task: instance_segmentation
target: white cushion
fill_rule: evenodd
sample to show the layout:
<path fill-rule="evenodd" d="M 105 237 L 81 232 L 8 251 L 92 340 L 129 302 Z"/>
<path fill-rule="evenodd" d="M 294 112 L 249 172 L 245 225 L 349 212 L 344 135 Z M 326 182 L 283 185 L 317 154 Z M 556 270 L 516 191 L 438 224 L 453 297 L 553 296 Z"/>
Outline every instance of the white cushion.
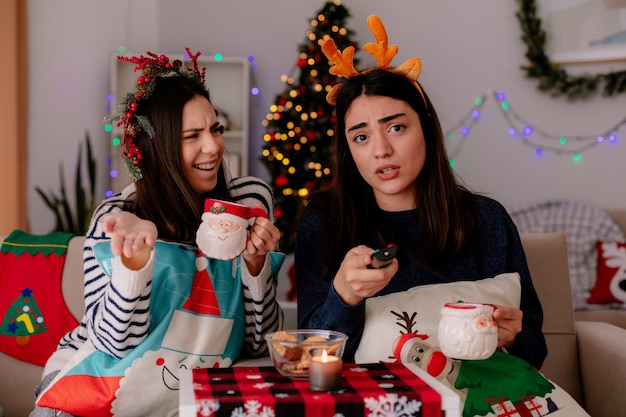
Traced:
<path fill-rule="evenodd" d="M 519 273 L 505 273 L 498 276 L 477 281 L 461 281 L 450 283 L 417 286 L 405 292 L 370 298 L 366 300 L 365 326 L 361 341 L 355 355 L 356 363 L 363 363 L 392 359 L 392 343 L 402 333 L 417 333 L 428 336 L 431 344 L 437 345 L 437 331 L 440 318 L 440 311 L 445 303 L 458 301 L 494 304 L 519 307 L 521 290 Z"/>

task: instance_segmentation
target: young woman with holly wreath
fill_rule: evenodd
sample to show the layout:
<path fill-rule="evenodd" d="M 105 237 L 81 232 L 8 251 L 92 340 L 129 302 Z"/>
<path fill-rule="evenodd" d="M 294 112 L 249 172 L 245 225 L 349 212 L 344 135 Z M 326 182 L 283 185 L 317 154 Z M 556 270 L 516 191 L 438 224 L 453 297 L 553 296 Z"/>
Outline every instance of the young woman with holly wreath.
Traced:
<path fill-rule="evenodd" d="M 86 312 L 79 326 L 64 337 L 46 365 L 32 417 L 59 415 L 178 415 L 178 371 L 183 368 L 229 366 L 241 356 L 260 356 L 268 353 L 263 336 L 282 327 L 283 313 L 275 299 L 276 275 L 285 255 L 274 253 L 281 233 L 273 224 L 273 197 L 269 187 L 259 179 L 251 177 L 230 179 L 222 159 L 225 149 L 221 126 L 204 82 L 204 71 L 198 70 L 197 57 L 187 49 L 194 68 L 183 68 L 182 63 L 149 52 L 147 56 L 120 59 L 132 62 L 142 73 L 135 88 L 121 104 L 122 112 L 112 117 L 124 129 L 123 156 L 134 182 L 117 195 L 106 200 L 95 210 L 84 246 L 85 300 Z M 196 245 L 196 235 L 207 198 L 233 201 L 264 209 L 270 218 L 257 217 L 251 226 L 244 253 L 234 260 L 213 260 L 203 255 Z"/>

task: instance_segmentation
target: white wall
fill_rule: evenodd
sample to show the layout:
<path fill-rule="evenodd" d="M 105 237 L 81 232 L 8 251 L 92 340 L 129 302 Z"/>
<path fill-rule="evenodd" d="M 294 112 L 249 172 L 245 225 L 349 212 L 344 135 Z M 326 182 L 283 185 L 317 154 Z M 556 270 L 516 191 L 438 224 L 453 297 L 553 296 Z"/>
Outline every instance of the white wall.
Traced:
<path fill-rule="evenodd" d="M 109 0 L 105 2 L 66 0 L 29 0 L 30 71 L 29 158 L 29 214 L 32 233 L 45 233 L 53 227 L 52 215 L 32 189 L 37 185 L 45 189 L 58 190 L 58 163 L 64 161 L 67 178 L 72 176 L 77 144 L 89 130 L 99 157 L 100 178 L 99 191 L 103 196 L 106 185 L 106 168 L 102 162 L 108 151 L 108 141 L 100 120 L 109 112 L 105 108 L 109 82 L 109 57 L 122 44 L 127 50 L 182 53 L 184 46 L 210 54 L 218 53 L 235 56 L 255 56 L 258 68 L 252 74 L 252 83 L 260 87 L 262 96 L 251 98 L 251 173 L 266 178 L 265 168 L 257 161 L 263 130 L 260 124 L 275 96 L 284 89 L 279 76 L 291 72 L 297 57 L 298 45 L 304 41 L 310 18 L 323 4 L 322 0 L 295 1 L 291 0 Z M 490 90 L 504 91 L 517 112 L 534 125 L 553 133 L 567 135 L 600 133 L 626 116 L 626 94 L 610 98 L 599 95 L 589 100 L 572 102 L 537 91 L 536 81 L 527 79 L 519 67 L 526 63 L 517 19 L 518 1 L 450 0 L 426 1 L 404 0 L 353 0 L 343 2 L 352 15 L 347 25 L 356 32 L 356 39 L 361 45 L 372 40 L 366 21 L 368 14 L 379 14 L 386 26 L 391 42 L 400 46 L 394 64 L 398 65 L 414 55 L 421 56 L 423 67 L 421 81 L 434 102 L 445 130 L 459 121 L 472 106 L 474 98 Z M 506 124 L 498 112 L 495 100 L 490 98 L 483 107 L 483 116 L 456 158 L 456 170 L 469 187 L 497 198 L 507 206 L 535 202 L 549 198 L 568 198 L 596 203 L 607 208 L 626 207 L 623 182 L 626 177 L 626 126 L 619 131 L 622 137 L 615 145 L 599 146 L 582 154 L 582 160 L 575 164 L 568 155 L 545 154 L 541 160 L 535 159 L 534 150 L 506 136 Z M 601 65 L 592 71 L 610 71 L 609 65 Z M 362 62 L 372 62 L 362 55 Z"/>

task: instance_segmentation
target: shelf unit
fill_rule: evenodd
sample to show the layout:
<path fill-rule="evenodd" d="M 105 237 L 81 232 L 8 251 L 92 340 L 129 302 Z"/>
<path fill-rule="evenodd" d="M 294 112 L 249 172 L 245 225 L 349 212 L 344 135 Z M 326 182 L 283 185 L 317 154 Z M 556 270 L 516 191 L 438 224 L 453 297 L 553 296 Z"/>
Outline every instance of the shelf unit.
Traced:
<path fill-rule="evenodd" d="M 198 57 L 199 68 L 206 67 L 205 83 L 210 91 L 212 104 L 220 112 L 228 117 L 229 125 L 223 135 L 225 146 L 224 160 L 233 177 L 248 174 L 250 67 L 248 59 L 244 57 L 223 57 L 218 60 L 213 56 L 202 54 Z M 116 112 L 121 99 L 129 92 L 134 90 L 139 73 L 134 71 L 135 64 L 118 60 L 119 54 L 115 53 L 111 57 L 111 112 Z M 111 143 L 110 190 L 116 194 L 132 181 L 123 163 L 120 147 L 114 144 L 121 139 L 122 131 L 119 126 L 114 125 L 110 135 Z M 168 55 L 171 61 L 179 58 L 185 67 L 193 67 L 192 62 L 187 59 L 185 55 Z M 142 55 L 137 53 L 124 53 L 128 57 Z"/>

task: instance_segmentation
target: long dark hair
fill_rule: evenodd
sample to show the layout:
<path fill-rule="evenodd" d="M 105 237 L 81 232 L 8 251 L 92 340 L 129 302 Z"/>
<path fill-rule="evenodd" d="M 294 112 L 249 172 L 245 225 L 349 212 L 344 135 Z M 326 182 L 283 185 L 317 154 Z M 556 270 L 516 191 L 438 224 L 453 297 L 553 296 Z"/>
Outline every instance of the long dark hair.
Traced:
<path fill-rule="evenodd" d="M 333 237 L 324 243 L 329 271 L 336 271 L 348 250 L 362 243 L 371 247 L 385 243 L 385 226 L 375 223 L 376 213 L 379 209 L 371 186 L 361 177 L 350 151 L 345 134 L 345 117 L 351 103 L 361 95 L 389 97 L 407 102 L 419 115 L 425 139 L 426 156 L 424 165 L 416 181 L 416 207 L 426 244 L 422 245 L 417 256 L 420 264 L 435 260 L 442 260 L 461 251 L 480 222 L 473 195 L 457 182 L 448 160 L 442 130 L 435 110 L 423 87 L 423 96 L 413 83 L 402 75 L 389 70 L 377 69 L 351 77 L 344 82 L 337 97 L 336 106 L 337 127 L 333 144 L 335 157 L 333 172 L 334 184 L 313 194 L 307 204 L 320 211 L 327 236 Z"/>
<path fill-rule="evenodd" d="M 201 84 L 187 77 L 181 76 L 156 78 L 154 90 L 149 98 L 141 103 L 141 107 L 137 113 L 146 116 L 154 128 L 155 136 L 151 138 L 143 132 L 136 139 L 137 146 L 141 149 L 143 157 L 140 167 L 144 178 L 136 181 L 136 191 L 134 201 L 129 203 L 131 209 L 140 217 L 155 222 L 160 239 L 193 244 L 203 210 L 203 204 L 205 196 L 199 197 L 185 178 L 181 164 L 182 114 L 184 105 L 195 96 L 202 96 L 211 102 L 209 91 Z M 230 199 L 223 164 L 219 167 L 217 187 L 209 193 L 212 198 Z"/>

